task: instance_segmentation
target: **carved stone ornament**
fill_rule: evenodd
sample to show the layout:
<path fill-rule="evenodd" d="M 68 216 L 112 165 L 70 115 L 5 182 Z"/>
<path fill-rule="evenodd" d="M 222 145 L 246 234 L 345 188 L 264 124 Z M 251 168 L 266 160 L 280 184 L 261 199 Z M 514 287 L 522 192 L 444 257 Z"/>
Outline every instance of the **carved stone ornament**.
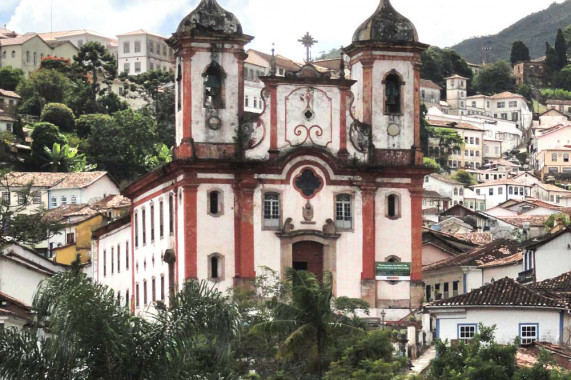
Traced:
<path fill-rule="evenodd" d="M 369 148 L 370 139 L 371 135 L 371 129 L 369 125 L 360 122 L 356 120 L 352 124 L 350 130 L 350 140 L 353 146 L 358 152 L 362 153 L 366 153 Z"/>
<path fill-rule="evenodd" d="M 359 27 L 354 34 L 353 39 L 354 42 L 365 41 L 371 41 L 389 43 L 397 43 L 412 44 L 418 41 L 418 35 L 415 27 L 411 21 L 395 10 L 389 0 L 382 0 L 374 14 Z"/>
<path fill-rule="evenodd" d="M 207 118 L 207 126 L 212 130 L 219 130 L 222 126 L 222 122 L 220 118 L 218 116 L 214 115 Z"/>
<path fill-rule="evenodd" d="M 236 17 L 230 12 L 221 7 L 215 0 L 202 0 L 195 10 L 193 11 L 181 21 L 176 33 L 192 33 L 196 35 L 216 33 L 221 33 L 231 35 L 242 34 L 242 26 Z"/>
<path fill-rule="evenodd" d="M 395 137 L 399 135 L 400 135 L 401 131 L 400 127 L 396 124 L 390 124 L 387 129 L 388 136 Z"/>
<path fill-rule="evenodd" d="M 295 178 L 294 182 L 294 186 L 296 190 L 300 192 L 304 198 L 308 199 L 312 198 L 322 189 L 323 185 L 323 181 L 312 169 L 306 168 Z"/>
<path fill-rule="evenodd" d="M 305 222 L 308 223 L 312 222 L 314 217 L 314 210 L 312 205 L 311 204 L 309 199 L 308 199 L 306 204 L 303 208 L 303 217 Z"/>

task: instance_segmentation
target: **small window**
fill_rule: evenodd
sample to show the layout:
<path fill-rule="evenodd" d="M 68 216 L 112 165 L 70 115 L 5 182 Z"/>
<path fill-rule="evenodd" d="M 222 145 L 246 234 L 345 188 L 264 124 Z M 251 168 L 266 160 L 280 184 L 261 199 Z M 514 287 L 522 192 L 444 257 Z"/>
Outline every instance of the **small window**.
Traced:
<path fill-rule="evenodd" d="M 552 155 L 552 162 L 557 162 L 557 155 L 558 154 L 554 153 Z"/>
<path fill-rule="evenodd" d="M 138 308 L 140 305 L 140 294 L 139 283 L 137 283 L 135 289 L 135 295 L 136 307 Z"/>
<path fill-rule="evenodd" d="M 125 307 L 129 307 L 130 305 L 130 293 L 128 288 L 125 293 Z"/>
<path fill-rule="evenodd" d="M 509 196 L 510 195 L 514 194 L 513 193 L 513 186 L 509 186 L 508 189 Z"/>
<path fill-rule="evenodd" d="M 150 233 L 151 242 L 154 242 L 155 240 L 155 217 L 154 204 L 151 204 L 150 207 L 150 229 L 151 235 Z"/>
<path fill-rule="evenodd" d="M 224 280 L 224 276 L 223 272 L 224 268 L 223 261 L 223 256 L 217 253 L 208 256 L 208 261 L 209 279 L 216 282 Z"/>
<path fill-rule="evenodd" d="M 26 62 L 29 63 L 30 61 L 30 52 L 28 51 L 26 51 Z"/>
<path fill-rule="evenodd" d="M 107 274 L 107 259 L 106 250 L 104 250 L 103 253 L 103 276 L 105 277 Z"/>
<path fill-rule="evenodd" d="M 134 52 L 137 53 L 141 52 L 141 41 L 135 41 L 134 44 Z"/>
<path fill-rule="evenodd" d="M 400 197 L 395 194 L 391 194 L 387 196 L 386 201 L 387 212 L 386 216 L 391 219 L 396 219 L 400 218 Z"/>
<path fill-rule="evenodd" d="M 156 300 L 156 279 L 154 278 L 152 279 L 151 292 L 151 296 L 152 302 L 155 302 Z"/>
<path fill-rule="evenodd" d="M 141 62 L 135 62 L 135 73 L 141 73 Z"/>
<path fill-rule="evenodd" d="M 215 190 L 208 193 L 208 214 L 215 217 L 219 216 L 223 214 L 223 192 Z"/>
<path fill-rule="evenodd" d="M 336 197 L 336 224 L 337 228 L 347 230 L 352 228 L 352 199 L 351 195 L 345 194 L 341 194 Z"/>
<path fill-rule="evenodd" d="M 464 188 L 460 188 L 459 193 L 460 196 L 463 196 L 464 194 Z"/>
<path fill-rule="evenodd" d="M 174 217 L 175 219 L 174 210 L 174 196 L 175 195 L 171 194 L 169 196 L 169 234 L 172 235 L 174 234 Z"/>
<path fill-rule="evenodd" d="M 165 298 L 165 279 L 164 275 L 161 275 L 160 280 L 160 300 L 164 300 Z"/>
<path fill-rule="evenodd" d="M 147 293 L 147 282 L 145 279 L 143 282 L 143 302 L 145 306 L 146 306 L 148 302 Z"/>
<path fill-rule="evenodd" d="M 391 74 L 386 77 L 385 82 L 385 113 L 390 114 L 401 114 L 401 81 L 399 77 L 395 74 Z"/>
<path fill-rule="evenodd" d="M 463 342 L 466 343 L 473 338 L 477 331 L 477 325 L 475 324 L 465 324 L 463 325 L 458 325 L 458 340 Z"/>
<path fill-rule="evenodd" d="M 121 255 L 120 252 L 120 246 L 118 243 L 117 248 L 117 273 L 119 273 L 121 272 L 120 267 L 121 269 L 120 265 L 121 261 L 120 260 Z"/>
<path fill-rule="evenodd" d="M 61 196 L 61 205 L 66 205 L 67 203 L 67 197 L 65 196 Z"/>
<path fill-rule="evenodd" d="M 71 204 L 77 204 L 77 196 L 73 195 L 71 198 Z"/>
<path fill-rule="evenodd" d="M 569 154 L 565 153 L 567 154 L 564 154 L 563 159 L 564 162 L 568 163 L 569 161 Z"/>
<path fill-rule="evenodd" d="M 126 268 L 128 271 L 129 267 L 129 242 L 127 241 L 125 245 L 125 258 Z"/>
<path fill-rule="evenodd" d="M 454 195 L 457 196 L 458 196 L 459 190 L 458 192 L 458 188 L 454 188 Z"/>
<path fill-rule="evenodd" d="M 138 215 L 136 212 L 134 215 L 134 233 L 135 247 L 138 247 L 139 236 L 138 221 Z"/>
<path fill-rule="evenodd" d="M 520 333 L 519 335 L 521 344 L 524 345 L 529 345 L 537 341 L 538 339 L 538 324 L 520 324 Z"/>
<path fill-rule="evenodd" d="M 503 195 L 503 189 L 504 188 L 500 187 L 498 189 L 498 195 Z"/>
<path fill-rule="evenodd" d="M 494 190 L 495 189 L 491 188 L 489 190 L 489 195 L 492 196 L 494 195 Z"/>
<path fill-rule="evenodd" d="M 41 204 L 41 193 L 38 191 L 36 191 L 32 193 L 33 200 L 33 204 Z"/>
<path fill-rule="evenodd" d="M 277 193 L 264 193 L 264 210 L 263 208 L 264 215 L 264 227 L 269 228 L 280 228 L 280 195 Z"/>
<path fill-rule="evenodd" d="M 57 199 L 56 197 L 52 197 L 51 200 L 51 207 L 53 208 L 57 207 Z"/>
<path fill-rule="evenodd" d="M 204 107 L 208 109 L 224 109 L 224 74 L 221 66 L 214 61 L 208 68 L 204 74 Z"/>
<path fill-rule="evenodd" d="M 124 42 L 123 45 L 123 49 L 124 53 L 130 53 L 130 42 Z"/>
<path fill-rule="evenodd" d="M 164 237 L 164 202 L 161 200 L 159 204 L 159 235 L 160 239 L 163 239 Z"/>
<path fill-rule="evenodd" d="M 146 245 L 146 210 L 144 209 L 142 209 L 141 215 L 142 233 L 142 244 L 145 245 Z"/>

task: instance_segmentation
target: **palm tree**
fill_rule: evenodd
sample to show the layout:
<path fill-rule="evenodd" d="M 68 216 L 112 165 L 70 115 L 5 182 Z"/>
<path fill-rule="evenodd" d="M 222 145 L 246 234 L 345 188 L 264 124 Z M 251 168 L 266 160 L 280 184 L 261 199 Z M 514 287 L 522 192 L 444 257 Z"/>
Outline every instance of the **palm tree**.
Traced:
<path fill-rule="evenodd" d="M 159 306 L 160 311 L 153 318 L 147 319 L 132 315 L 128 308 L 120 305 L 113 291 L 87 277 L 76 270 L 58 274 L 41 284 L 33 303 L 35 314 L 33 325 L 20 331 L 13 329 L 0 330 L 0 378 L 8 380 L 16 379 L 107 380 L 182 379 L 197 378 L 208 379 L 228 371 L 229 342 L 236 336 L 239 319 L 236 307 L 217 291 L 203 283 L 189 282 L 180 294 L 176 296 L 172 307 Z"/>
<path fill-rule="evenodd" d="M 318 377 L 322 378 L 324 355 L 333 339 L 342 335 L 363 334 L 363 330 L 340 321 L 335 315 L 331 306 L 333 296 L 332 291 L 332 276 L 329 272 L 323 276 L 321 284 L 314 275 L 305 271 L 299 271 L 289 268 L 286 274 L 287 281 L 291 284 L 291 302 L 285 302 L 273 301 L 274 319 L 270 321 L 257 324 L 252 330 L 269 335 L 280 334 L 288 335 L 279 350 L 279 355 L 285 360 L 298 359 L 304 359 L 308 361 L 309 367 L 317 373 Z"/>
<path fill-rule="evenodd" d="M 43 166 L 50 166 L 53 172 L 84 172 L 94 170 L 98 165 L 91 165 L 87 164 L 87 160 L 85 154 L 78 154 L 78 149 L 70 146 L 66 144 L 62 146 L 58 143 L 54 143 L 52 148 L 44 147 L 44 148 L 48 162 Z"/>

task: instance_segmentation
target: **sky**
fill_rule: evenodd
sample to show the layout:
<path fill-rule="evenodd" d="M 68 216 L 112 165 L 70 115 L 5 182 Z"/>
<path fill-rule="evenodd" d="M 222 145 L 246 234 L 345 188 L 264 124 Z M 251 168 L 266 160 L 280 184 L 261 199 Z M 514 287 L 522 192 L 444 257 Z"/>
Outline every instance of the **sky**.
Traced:
<path fill-rule="evenodd" d="M 257 37 L 248 47 L 269 52 L 274 42 L 277 53 L 300 61 L 305 55 L 304 48 L 296 41 L 309 31 L 319 42 L 313 49 L 314 56 L 324 51 L 348 45 L 356 28 L 375 11 L 379 0 L 218 0 L 221 5 L 235 14 L 241 22 L 245 33 Z M 200 0 L 0 0 L 0 26 L 7 25 L 8 29 L 21 33 L 81 29 L 93 30 L 110 37 L 138 29 L 143 29 L 168 36 L 175 31 L 181 19 L 196 7 Z M 495 34 L 529 14 L 547 8 L 554 0 L 392 0 L 393 6 L 416 25 L 421 42 L 447 48 L 470 37 Z"/>

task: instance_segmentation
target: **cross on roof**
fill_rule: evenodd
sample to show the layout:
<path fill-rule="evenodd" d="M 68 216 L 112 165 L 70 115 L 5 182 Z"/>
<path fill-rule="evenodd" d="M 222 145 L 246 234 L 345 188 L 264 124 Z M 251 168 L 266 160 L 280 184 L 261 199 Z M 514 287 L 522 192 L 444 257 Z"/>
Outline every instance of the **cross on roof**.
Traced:
<path fill-rule="evenodd" d="M 306 47 L 306 60 L 307 62 L 311 62 L 311 47 L 317 43 L 319 42 L 316 40 L 307 32 L 298 42 L 299 42 L 303 43 L 301 44 Z"/>

